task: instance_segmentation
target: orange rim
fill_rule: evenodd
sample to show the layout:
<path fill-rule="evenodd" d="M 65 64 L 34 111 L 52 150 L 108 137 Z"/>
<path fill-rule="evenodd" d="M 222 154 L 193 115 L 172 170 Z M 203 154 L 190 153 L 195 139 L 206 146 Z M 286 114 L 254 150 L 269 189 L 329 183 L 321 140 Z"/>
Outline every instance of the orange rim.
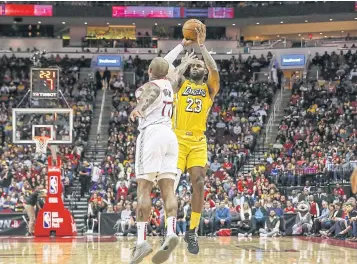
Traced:
<path fill-rule="evenodd" d="M 36 136 L 32 138 L 43 143 L 45 143 L 45 142 L 50 140 L 50 137 L 42 136 Z"/>

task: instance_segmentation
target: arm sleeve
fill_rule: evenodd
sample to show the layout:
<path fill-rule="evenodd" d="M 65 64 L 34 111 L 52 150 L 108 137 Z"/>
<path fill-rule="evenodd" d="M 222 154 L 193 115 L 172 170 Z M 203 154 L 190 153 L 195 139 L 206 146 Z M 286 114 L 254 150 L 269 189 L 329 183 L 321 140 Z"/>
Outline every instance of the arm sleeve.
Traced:
<path fill-rule="evenodd" d="M 182 52 L 184 48 L 182 44 L 179 44 L 164 57 L 164 58 L 169 64 L 169 68 L 170 70 L 174 70 L 176 68 L 173 66 L 173 62 L 177 59 L 178 55 Z"/>

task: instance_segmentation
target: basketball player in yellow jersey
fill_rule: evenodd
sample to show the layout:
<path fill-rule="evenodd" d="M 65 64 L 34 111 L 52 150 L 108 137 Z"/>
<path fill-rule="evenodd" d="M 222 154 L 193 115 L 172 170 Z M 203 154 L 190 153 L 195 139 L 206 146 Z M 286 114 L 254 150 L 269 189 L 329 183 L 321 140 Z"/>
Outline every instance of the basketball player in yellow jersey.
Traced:
<path fill-rule="evenodd" d="M 189 173 L 193 189 L 192 200 L 192 210 L 189 230 L 185 235 L 185 240 L 188 244 L 188 251 L 193 254 L 198 254 L 199 249 L 196 231 L 199 225 L 204 201 L 204 179 L 206 175 L 206 166 L 208 161 L 206 135 L 205 134 L 208 115 L 214 99 L 220 88 L 220 80 L 217 66 L 214 60 L 207 50 L 204 44 L 206 37 L 206 29 L 204 25 L 196 29 L 197 37 L 197 43 L 201 51 L 204 61 L 196 60 L 190 64 L 190 72 L 187 80 L 181 75 L 179 85 L 175 91 L 175 112 L 173 118 L 173 127 L 179 143 L 178 174 L 176 188 L 181 174 L 187 169 Z M 171 64 L 183 49 L 184 44 L 181 44 L 164 57 Z M 206 84 L 204 80 L 207 73 L 208 75 Z"/>

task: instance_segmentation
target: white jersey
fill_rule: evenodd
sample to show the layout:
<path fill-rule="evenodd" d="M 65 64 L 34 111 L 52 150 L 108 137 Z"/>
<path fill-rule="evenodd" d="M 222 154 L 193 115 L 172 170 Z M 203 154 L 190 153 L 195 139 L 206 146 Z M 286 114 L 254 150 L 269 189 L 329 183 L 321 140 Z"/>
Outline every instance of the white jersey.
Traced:
<path fill-rule="evenodd" d="M 154 80 L 149 82 L 156 84 L 160 89 L 160 94 L 153 104 L 148 107 L 144 114 L 146 118 L 139 118 L 139 125 L 138 130 L 142 130 L 151 125 L 157 124 L 161 124 L 166 126 L 172 129 L 172 121 L 171 119 L 173 112 L 174 94 L 171 83 L 165 79 Z M 141 94 L 136 93 L 137 99 Z"/>

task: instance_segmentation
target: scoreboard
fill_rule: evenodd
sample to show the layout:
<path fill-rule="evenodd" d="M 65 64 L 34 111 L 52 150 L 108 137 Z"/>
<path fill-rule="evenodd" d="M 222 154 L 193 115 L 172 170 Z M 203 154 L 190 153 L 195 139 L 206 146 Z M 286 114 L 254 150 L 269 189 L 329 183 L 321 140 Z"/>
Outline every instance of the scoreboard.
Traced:
<path fill-rule="evenodd" d="M 31 97 L 35 99 L 58 99 L 59 77 L 59 68 L 31 68 L 31 80 L 30 85 L 31 93 Z"/>

